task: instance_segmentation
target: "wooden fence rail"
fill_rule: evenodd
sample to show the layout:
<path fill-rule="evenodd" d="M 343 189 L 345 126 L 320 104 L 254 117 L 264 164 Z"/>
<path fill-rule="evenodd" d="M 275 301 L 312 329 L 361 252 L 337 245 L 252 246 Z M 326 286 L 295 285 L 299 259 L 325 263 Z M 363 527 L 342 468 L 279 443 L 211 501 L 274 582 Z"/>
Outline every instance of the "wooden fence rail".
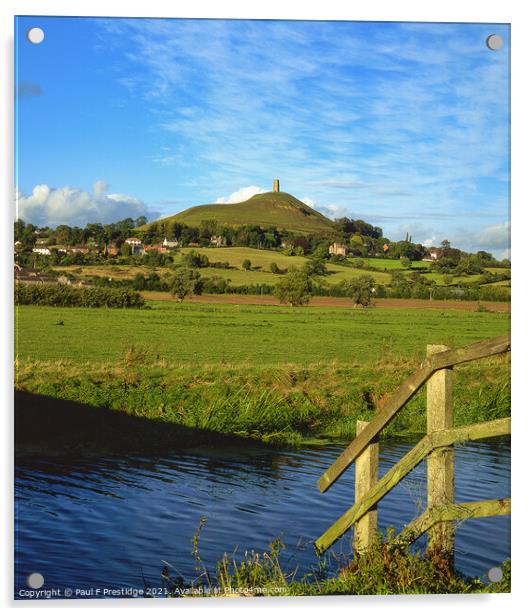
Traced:
<path fill-rule="evenodd" d="M 510 336 L 504 335 L 458 349 L 432 345 L 427 346 L 427 358 L 416 372 L 406 380 L 371 422 L 358 422 L 356 438 L 320 478 L 318 488 L 324 493 L 355 461 L 355 503 L 314 542 L 317 550 L 322 553 L 354 525 L 355 529 L 354 549 L 360 553 L 373 543 L 377 528 L 377 503 L 424 459 L 427 458 L 427 510 L 403 530 L 398 538 L 414 540 L 425 532 L 429 532 L 429 548 L 451 555 L 454 551 L 454 520 L 475 517 L 510 514 L 510 499 L 458 504 L 454 502 L 454 446 L 456 442 L 482 439 L 510 434 L 510 418 L 502 419 L 453 428 L 452 383 L 452 369 L 455 365 L 510 351 Z M 427 383 L 427 435 L 382 477 L 378 480 L 378 437 L 380 432 L 425 383 Z"/>

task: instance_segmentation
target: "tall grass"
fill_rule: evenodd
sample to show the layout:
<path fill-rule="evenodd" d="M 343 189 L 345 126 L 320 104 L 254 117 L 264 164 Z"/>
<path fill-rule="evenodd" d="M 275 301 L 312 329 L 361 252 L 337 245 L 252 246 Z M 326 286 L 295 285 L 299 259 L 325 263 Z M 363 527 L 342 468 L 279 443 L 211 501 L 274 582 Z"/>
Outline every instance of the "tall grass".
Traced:
<path fill-rule="evenodd" d="M 130 345 L 124 349 L 124 360 L 120 366 L 109 364 L 78 366 L 63 362 L 20 362 L 17 371 L 17 387 L 27 392 L 124 412 L 135 416 L 156 419 L 196 429 L 251 438 L 273 446 L 297 447 L 309 439 L 333 439 L 346 441 L 355 437 L 357 420 L 371 420 L 380 409 L 379 400 L 392 394 L 416 365 L 352 366 L 339 364 L 306 366 L 289 365 L 277 368 L 261 368 L 254 366 L 210 366 L 174 365 L 156 358 L 142 346 Z M 475 365 L 455 370 L 454 404 L 455 424 L 460 425 L 509 416 L 510 411 L 510 391 L 508 381 L 508 367 L 504 358 L 495 358 L 486 365 Z M 384 431 L 383 436 L 422 434 L 426 431 L 426 393 L 422 389 L 398 414 Z"/>
<path fill-rule="evenodd" d="M 414 552 L 403 542 L 398 542 L 390 528 L 386 539 L 379 535 L 369 550 L 346 559 L 338 559 L 336 571 L 327 571 L 323 561 L 317 559 L 313 572 L 298 576 L 297 567 L 287 572 L 283 565 L 282 551 L 286 548 L 279 536 L 271 542 L 267 551 L 245 550 L 242 556 L 224 554 L 217 564 L 215 572 L 209 572 L 201 558 L 199 544 L 199 534 L 207 520 L 203 518 L 192 540 L 193 546 L 192 554 L 196 562 L 197 578 L 190 583 L 189 588 L 200 592 L 191 592 L 190 596 L 255 596 L 364 595 L 498 593 L 510 592 L 511 569 L 509 560 L 503 564 L 503 577 L 500 582 L 485 584 L 479 579 L 467 577 L 455 570 L 450 561 L 440 556 Z M 179 597 L 186 586 L 182 576 L 172 577 L 167 562 L 161 576 L 170 597 Z"/>

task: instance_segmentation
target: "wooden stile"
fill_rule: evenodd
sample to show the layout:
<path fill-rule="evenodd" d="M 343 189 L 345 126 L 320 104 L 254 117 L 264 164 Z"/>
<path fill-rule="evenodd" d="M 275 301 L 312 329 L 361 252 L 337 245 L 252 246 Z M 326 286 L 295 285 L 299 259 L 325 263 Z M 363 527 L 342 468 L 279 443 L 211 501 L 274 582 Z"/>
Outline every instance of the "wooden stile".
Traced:
<path fill-rule="evenodd" d="M 369 491 L 363 499 L 352 506 L 329 527 L 314 543 L 319 552 L 325 551 L 371 508 L 375 505 L 431 452 L 436 448 L 448 446 L 456 442 L 477 440 L 510 434 L 510 417 L 486 422 L 439 431 L 426 436 L 384 475 Z"/>
<path fill-rule="evenodd" d="M 428 345 L 427 357 L 418 370 L 407 379 L 370 422 L 357 421 L 357 436 L 318 481 L 319 490 L 325 491 L 343 474 L 350 464 L 356 461 L 355 476 L 355 503 L 315 541 L 316 550 L 322 553 L 354 525 L 355 531 L 353 546 L 356 552 L 363 552 L 373 543 L 377 529 L 377 503 L 426 457 L 427 460 L 427 510 L 403 530 L 396 540 L 411 542 L 425 532 L 429 532 L 429 550 L 452 559 L 454 551 L 454 520 L 461 519 L 510 514 L 510 499 L 454 504 L 454 443 L 462 441 L 471 441 L 510 434 L 510 417 L 459 427 L 453 427 L 452 383 L 453 366 L 459 364 L 510 351 L 510 336 L 508 334 L 453 350 L 441 345 Z M 378 480 L 378 434 L 425 383 L 427 383 L 427 434 L 382 477 Z"/>

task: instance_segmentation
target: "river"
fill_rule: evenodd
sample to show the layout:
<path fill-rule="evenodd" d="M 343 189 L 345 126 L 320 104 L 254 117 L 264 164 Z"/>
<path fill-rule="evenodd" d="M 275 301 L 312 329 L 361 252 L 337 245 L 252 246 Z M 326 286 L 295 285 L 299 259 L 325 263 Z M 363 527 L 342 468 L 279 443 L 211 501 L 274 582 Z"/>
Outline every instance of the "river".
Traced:
<path fill-rule="evenodd" d="M 325 495 L 318 492 L 315 481 L 343 449 L 338 444 L 292 451 L 274 451 L 261 448 L 196 448 L 157 456 L 83 457 L 40 456 L 19 458 L 16 466 L 15 595 L 26 586 L 26 576 L 34 571 L 43 574 L 46 588 L 75 589 L 160 587 L 163 559 L 189 583 L 197 577 L 191 542 L 202 516 L 208 518 L 200 534 L 199 551 L 206 567 L 213 573 L 216 561 L 226 552 L 241 555 L 245 549 L 265 550 L 272 539 L 281 535 L 286 547 L 283 553 L 284 566 L 301 574 L 317 567 L 312 542 L 353 502 L 354 489 L 353 470 L 347 472 Z M 510 453 L 509 438 L 456 445 L 456 502 L 507 497 L 510 493 Z M 456 566 L 463 573 L 484 578 L 491 567 L 497 566 L 510 555 L 510 524 L 509 515 L 462 522 L 457 529 Z M 424 510 L 425 470 L 424 462 L 379 503 L 379 526 L 399 528 Z M 381 442 L 380 467 L 381 475 L 413 445 L 405 440 L 394 439 Z M 332 547 L 334 552 L 348 556 L 351 537 L 349 533 Z"/>

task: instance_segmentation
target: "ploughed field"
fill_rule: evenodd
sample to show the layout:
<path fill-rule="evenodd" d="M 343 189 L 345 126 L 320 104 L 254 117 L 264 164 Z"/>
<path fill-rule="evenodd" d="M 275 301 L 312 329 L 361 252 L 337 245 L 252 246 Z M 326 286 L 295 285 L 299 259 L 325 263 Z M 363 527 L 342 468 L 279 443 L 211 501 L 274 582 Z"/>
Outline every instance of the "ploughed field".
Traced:
<path fill-rule="evenodd" d="M 264 305 L 233 305 L 152 301 L 146 310 L 17 306 L 16 315 L 17 389 L 51 399 L 60 399 L 203 430 L 254 438 L 267 442 L 298 445 L 305 438 L 320 436 L 350 438 L 354 433 L 357 419 L 370 419 L 378 409 L 378 399 L 392 392 L 420 364 L 427 344 L 461 346 L 508 332 L 509 320 L 505 313 L 410 308 L 368 309 L 317 307 L 295 308 Z M 455 368 L 456 390 L 455 406 L 457 424 L 503 417 L 509 413 L 508 357 L 497 357 Z M 424 393 L 417 395 L 390 426 L 389 433 L 421 432 L 424 428 Z"/>

